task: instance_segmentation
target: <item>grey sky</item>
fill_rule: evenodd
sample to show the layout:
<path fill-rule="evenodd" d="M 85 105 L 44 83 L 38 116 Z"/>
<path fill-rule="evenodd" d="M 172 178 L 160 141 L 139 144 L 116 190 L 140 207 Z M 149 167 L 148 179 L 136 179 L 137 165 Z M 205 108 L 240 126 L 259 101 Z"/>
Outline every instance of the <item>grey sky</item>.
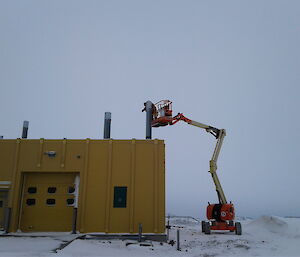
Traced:
<path fill-rule="evenodd" d="M 112 137 L 118 139 L 145 138 L 145 114 L 141 112 L 145 100 L 171 99 L 174 103 L 174 113 L 182 112 L 189 118 L 221 128 L 227 128 L 227 136 L 220 156 L 218 173 L 228 199 L 234 201 L 238 216 L 256 216 L 264 214 L 285 215 L 300 215 L 299 160 L 300 129 L 299 114 L 300 50 L 300 1 L 292 1 L 105 1 L 0 1 L 0 117 L 1 121 L 0 134 L 7 138 L 19 138 L 23 119 L 28 119 L 30 123 L 29 138 L 102 138 L 104 111 L 112 111 Z M 164 139 L 166 144 L 167 192 L 167 210 L 172 213 L 204 217 L 207 200 L 214 203 L 217 199 L 212 180 L 208 173 L 208 164 L 215 142 L 214 137 L 201 130 L 182 123 L 172 127 L 153 129 L 154 137 Z"/>

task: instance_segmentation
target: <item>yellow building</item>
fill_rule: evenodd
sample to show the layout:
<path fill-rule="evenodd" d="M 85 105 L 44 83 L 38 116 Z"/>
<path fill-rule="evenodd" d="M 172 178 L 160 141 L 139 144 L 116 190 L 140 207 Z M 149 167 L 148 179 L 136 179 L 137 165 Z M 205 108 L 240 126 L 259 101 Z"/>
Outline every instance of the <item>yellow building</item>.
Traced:
<path fill-rule="evenodd" d="M 164 142 L 160 140 L 114 140 L 110 139 L 100 140 L 73 140 L 19 139 L 0 139 L 0 226 L 10 232 L 20 230 L 24 232 L 49 231 L 78 231 L 82 233 L 98 232 L 111 233 L 137 233 L 140 223 L 143 228 L 143 233 L 165 234 L 165 155 Z"/>

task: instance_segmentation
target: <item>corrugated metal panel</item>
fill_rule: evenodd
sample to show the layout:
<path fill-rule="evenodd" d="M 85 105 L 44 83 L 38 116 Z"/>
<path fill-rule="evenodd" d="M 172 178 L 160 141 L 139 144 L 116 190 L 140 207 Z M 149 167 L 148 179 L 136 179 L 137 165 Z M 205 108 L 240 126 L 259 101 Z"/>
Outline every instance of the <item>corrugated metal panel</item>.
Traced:
<path fill-rule="evenodd" d="M 138 223 L 143 223 L 143 233 L 164 233 L 165 227 L 164 221 L 165 213 L 165 175 L 164 142 L 160 140 L 93 140 L 89 139 L 83 140 L 48 140 L 44 139 L 30 140 L 0 140 L 0 145 L 3 153 L 7 153 L 4 158 L 0 156 L 0 180 L 7 181 L 12 181 L 11 194 L 9 205 L 12 209 L 11 230 L 15 232 L 18 228 L 20 209 L 19 205 L 21 194 L 23 176 L 28 172 L 34 173 L 49 172 L 77 173 L 80 177 L 77 228 L 82 232 L 132 233 L 138 233 Z M 126 187 L 126 208 L 114 208 L 114 187 Z"/>

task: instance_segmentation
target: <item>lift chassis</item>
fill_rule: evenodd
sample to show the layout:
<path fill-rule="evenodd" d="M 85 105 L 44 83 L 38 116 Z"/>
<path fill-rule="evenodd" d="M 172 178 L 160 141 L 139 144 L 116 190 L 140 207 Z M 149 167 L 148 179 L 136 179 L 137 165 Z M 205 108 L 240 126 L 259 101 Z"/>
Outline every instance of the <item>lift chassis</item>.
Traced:
<path fill-rule="evenodd" d="M 219 203 L 213 204 L 208 203 L 206 214 L 208 221 L 201 221 L 202 228 L 202 232 L 206 234 L 210 234 L 212 230 L 226 230 L 231 232 L 235 232 L 238 236 L 242 234 L 242 230 L 240 222 L 234 222 L 235 215 L 234 206 L 231 202 L 228 203 L 220 182 L 216 172 L 217 170 L 217 161 L 220 153 L 224 138 L 226 135 L 226 129 L 220 129 L 186 118 L 182 113 L 178 113 L 176 116 L 172 117 L 172 102 L 168 100 L 163 100 L 153 105 L 153 109 L 152 114 L 153 117 L 152 122 L 152 127 L 158 127 L 170 125 L 173 125 L 180 121 L 183 121 L 193 126 L 204 129 L 207 132 L 213 135 L 217 140 L 215 148 L 211 159 L 209 162 L 209 172 L 212 177 L 218 197 Z"/>

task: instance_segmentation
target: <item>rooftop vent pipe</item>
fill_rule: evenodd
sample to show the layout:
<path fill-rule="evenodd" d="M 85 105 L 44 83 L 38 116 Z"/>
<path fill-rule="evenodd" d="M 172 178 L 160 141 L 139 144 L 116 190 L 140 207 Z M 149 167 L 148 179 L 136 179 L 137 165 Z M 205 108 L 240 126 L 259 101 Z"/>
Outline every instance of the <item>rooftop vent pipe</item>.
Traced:
<path fill-rule="evenodd" d="M 152 139 L 152 125 L 151 127 L 152 119 L 153 103 L 151 101 L 147 101 L 144 105 L 145 105 L 146 115 L 146 139 Z"/>
<path fill-rule="evenodd" d="M 26 121 L 26 119 L 23 123 L 22 138 L 25 139 L 27 138 L 28 134 L 29 121 Z"/>
<path fill-rule="evenodd" d="M 111 112 L 105 112 L 104 127 L 104 139 L 108 139 L 110 138 L 111 126 Z"/>

